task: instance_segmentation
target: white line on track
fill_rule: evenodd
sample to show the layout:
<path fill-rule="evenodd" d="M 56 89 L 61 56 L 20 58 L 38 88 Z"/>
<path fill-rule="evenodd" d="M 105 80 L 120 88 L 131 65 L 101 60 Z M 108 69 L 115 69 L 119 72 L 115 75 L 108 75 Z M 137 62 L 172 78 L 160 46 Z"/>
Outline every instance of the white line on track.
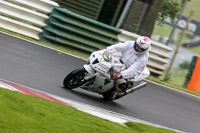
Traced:
<path fill-rule="evenodd" d="M 180 90 L 170 87 L 166 86 L 163 85 L 149 80 L 147 80 L 147 81 L 157 85 L 160 86 L 164 87 L 165 89 L 169 89 L 183 94 L 190 96 L 194 98 L 196 98 L 200 100 L 200 97 L 194 95 Z"/>

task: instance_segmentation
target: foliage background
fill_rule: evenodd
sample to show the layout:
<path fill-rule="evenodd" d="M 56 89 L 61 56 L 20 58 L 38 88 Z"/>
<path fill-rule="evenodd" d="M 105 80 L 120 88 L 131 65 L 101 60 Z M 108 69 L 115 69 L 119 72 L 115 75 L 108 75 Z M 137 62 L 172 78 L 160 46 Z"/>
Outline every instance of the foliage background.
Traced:
<path fill-rule="evenodd" d="M 159 21 L 157 21 L 154 28 L 152 39 L 155 39 L 155 41 L 158 41 L 164 44 L 166 44 L 166 42 L 171 32 L 173 27 L 166 24 L 159 25 Z M 182 66 L 182 65 L 186 65 L 186 61 L 183 61 L 177 68 L 173 68 L 173 69 L 171 73 L 171 77 L 169 81 L 167 82 L 171 82 L 169 83 L 180 86 L 183 86 L 184 82 L 185 82 L 186 76 L 188 72 L 188 69 L 184 69 Z M 183 12 L 183 16 L 188 17 L 190 13 L 193 9 L 194 12 L 194 16 L 193 14 L 192 19 L 200 22 L 200 13 L 199 4 L 199 0 L 192 0 L 188 1 L 185 8 Z M 173 35 L 172 40 L 170 43 L 170 47 L 171 46 L 174 48 L 177 43 L 177 42 L 180 37 L 181 32 L 182 34 L 182 30 L 178 29 L 176 29 Z M 195 40 L 198 40 L 200 35 L 194 35 L 193 33 L 187 32 L 185 36 L 184 35 L 183 43 Z M 196 46 L 198 47 L 191 48 L 187 48 L 188 51 L 192 52 L 197 55 L 200 54 L 200 46 Z M 174 0 L 172 1 L 178 2 L 182 3 L 182 0 Z M 162 80 L 164 74 L 159 78 Z M 157 38 L 153 38 L 156 37 L 153 35 L 158 35 Z M 190 61 L 187 62 L 190 63 Z M 192 61 L 192 58 L 191 59 Z"/>

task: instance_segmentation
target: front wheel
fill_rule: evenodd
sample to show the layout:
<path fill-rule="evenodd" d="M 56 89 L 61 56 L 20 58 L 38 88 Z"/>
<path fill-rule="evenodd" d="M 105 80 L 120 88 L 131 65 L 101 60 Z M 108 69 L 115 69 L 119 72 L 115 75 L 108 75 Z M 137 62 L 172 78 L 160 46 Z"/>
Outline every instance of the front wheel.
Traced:
<path fill-rule="evenodd" d="M 87 73 L 84 68 L 79 68 L 75 70 L 68 74 L 63 81 L 63 84 L 65 88 L 70 89 L 74 89 L 81 86 L 85 83 L 86 83 L 86 80 L 84 78 Z"/>

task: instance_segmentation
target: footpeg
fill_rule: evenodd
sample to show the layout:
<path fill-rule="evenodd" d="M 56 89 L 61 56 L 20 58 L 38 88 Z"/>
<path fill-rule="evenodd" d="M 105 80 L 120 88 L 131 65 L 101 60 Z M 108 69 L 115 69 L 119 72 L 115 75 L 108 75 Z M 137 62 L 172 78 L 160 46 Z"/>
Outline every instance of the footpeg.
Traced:
<path fill-rule="evenodd" d="M 117 96 L 116 94 L 117 97 L 121 97 L 127 94 L 126 93 L 125 91 L 120 91 L 122 92 L 117 92 Z"/>
<path fill-rule="evenodd" d="M 116 91 L 113 95 L 111 99 L 114 100 L 118 99 L 126 95 L 126 92 L 124 91 Z"/>

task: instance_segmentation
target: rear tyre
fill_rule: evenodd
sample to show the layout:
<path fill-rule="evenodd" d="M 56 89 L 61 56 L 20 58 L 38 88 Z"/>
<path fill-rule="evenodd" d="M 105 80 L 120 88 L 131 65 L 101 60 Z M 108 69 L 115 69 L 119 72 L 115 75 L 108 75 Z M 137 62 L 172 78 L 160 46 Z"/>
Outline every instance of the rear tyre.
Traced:
<path fill-rule="evenodd" d="M 86 80 L 83 78 L 85 77 L 87 73 L 84 68 L 79 68 L 75 70 L 68 74 L 63 81 L 63 84 L 66 89 L 74 89 L 79 87 L 86 83 Z"/>
<path fill-rule="evenodd" d="M 104 93 L 102 94 L 104 99 L 108 101 L 114 100 L 111 98 L 113 96 L 109 93 Z"/>
<path fill-rule="evenodd" d="M 108 101 L 115 100 L 114 95 L 115 92 L 112 88 L 111 90 L 106 92 L 102 93 L 103 98 Z"/>
<path fill-rule="evenodd" d="M 113 91 L 106 92 L 102 94 L 105 100 L 111 101 L 112 100 L 116 100 L 126 95 L 125 91 L 121 90 L 116 91 L 118 90 L 111 90 Z"/>

